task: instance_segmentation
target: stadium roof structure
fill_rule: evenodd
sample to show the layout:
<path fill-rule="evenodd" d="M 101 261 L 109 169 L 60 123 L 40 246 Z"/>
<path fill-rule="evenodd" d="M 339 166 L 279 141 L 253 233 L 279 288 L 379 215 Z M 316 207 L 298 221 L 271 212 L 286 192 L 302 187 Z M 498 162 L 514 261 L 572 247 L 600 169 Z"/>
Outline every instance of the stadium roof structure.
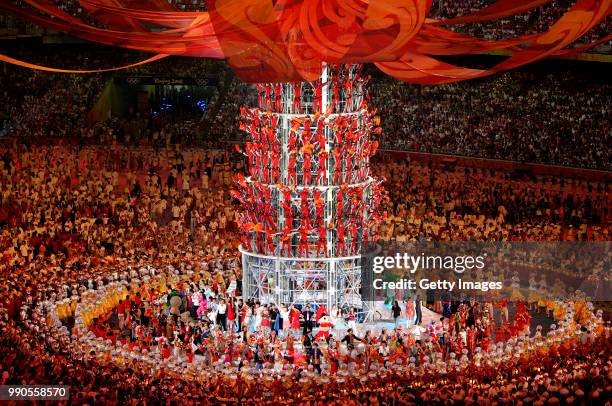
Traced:
<path fill-rule="evenodd" d="M 74 0 L 88 13 L 88 19 L 76 18 L 50 0 L 0 0 L 0 9 L 46 28 L 86 40 L 156 54 L 138 64 L 146 63 L 171 55 L 225 59 L 241 79 L 248 82 L 271 82 L 314 81 L 320 76 L 322 63 L 373 63 L 383 72 L 401 81 L 425 84 L 438 84 L 478 78 L 538 61 L 548 57 L 565 56 L 582 52 L 594 46 L 610 41 L 612 34 L 578 47 L 571 47 L 575 42 L 607 17 L 612 10 L 612 0 L 579 0 L 544 32 L 499 40 L 488 40 L 453 31 L 453 26 L 493 21 L 527 12 L 549 4 L 552 0 L 500 0 L 468 15 L 442 20 L 428 17 L 433 0 L 206 0 L 206 12 L 179 12 L 165 0 Z M 495 53 L 508 55 L 503 61 L 488 69 L 476 69 L 455 65 L 441 60 L 444 56 L 474 54 Z M 85 72 L 76 67 L 72 70 L 55 69 L 27 63 L 0 54 L 0 60 L 32 68 L 63 72 Z"/>

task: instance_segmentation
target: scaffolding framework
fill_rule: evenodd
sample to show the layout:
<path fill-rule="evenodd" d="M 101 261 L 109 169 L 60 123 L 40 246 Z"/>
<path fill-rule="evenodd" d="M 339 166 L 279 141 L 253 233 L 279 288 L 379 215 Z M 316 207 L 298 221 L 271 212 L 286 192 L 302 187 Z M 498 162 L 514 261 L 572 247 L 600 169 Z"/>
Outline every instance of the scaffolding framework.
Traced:
<path fill-rule="evenodd" d="M 360 65 L 325 66 L 319 80 L 315 82 L 258 85 L 258 108 L 242 108 L 242 128 L 248 135 L 245 154 L 248 159 L 248 175 L 235 178 L 237 189 L 233 195 L 243 203 L 244 210 L 240 218 L 242 233 L 243 294 L 245 298 L 280 305 L 310 305 L 368 310 L 368 304 L 361 300 L 361 274 L 365 259 L 362 254 L 370 251 L 376 240 L 383 202 L 386 196 L 378 180 L 369 175 L 369 159 L 376 152 L 377 143 L 371 139 L 371 134 L 379 130 L 378 120 L 367 107 L 366 79 Z"/>

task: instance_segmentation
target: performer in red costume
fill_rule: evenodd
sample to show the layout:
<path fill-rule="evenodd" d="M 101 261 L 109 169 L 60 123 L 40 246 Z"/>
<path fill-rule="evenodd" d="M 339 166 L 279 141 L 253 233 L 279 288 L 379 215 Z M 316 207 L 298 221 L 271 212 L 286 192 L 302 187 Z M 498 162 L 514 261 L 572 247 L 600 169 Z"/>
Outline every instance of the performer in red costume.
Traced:
<path fill-rule="evenodd" d="M 515 313 L 513 326 L 518 334 L 523 334 L 528 329 L 531 318 L 528 307 L 522 302 L 517 302 L 516 305 L 516 313 Z"/>
<path fill-rule="evenodd" d="M 290 226 L 286 226 L 283 230 L 280 239 L 282 246 L 281 250 L 281 254 L 285 256 L 289 256 L 290 252 L 291 238 L 293 234 L 293 231 Z"/>
<path fill-rule="evenodd" d="M 282 86 L 280 83 L 276 83 L 274 88 L 275 98 L 275 111 L 280 113 L 281 109 L 282 91 L 281 93 Z"/>
<path fill-rule="evenodd" d="M 263 235 L 263 225 L 260 223 L 255 223 L 257 224 L 252 224 L 252 225 L 248 231 L 252 231 L 255 238 L 256 243 L 255 247 L 256 247 L 258 253 L 262 253 L 264 252 L 262 239 Z"/>
<path fill-rule="evenodd" d="M 476 345 L 476 333 L 475 329 L 470 326 L 467 327 L 466 336 L 466 346 L 470 355 L 473 355 Z"/>
<path fill-rule="evenodd" d="M 291 206 L 292 202 L 292 194 L 293 190 L 289 188 L 283 187 L 281 186 L 283 185 L 277 185 L 283 196 L 283 200 L 287 205 Z"/>
<path fill-rule="evenodd" d="M 323 226 L 318 228 L 319 234 L 317 249 L 317 256 L 322 256 L 326 254 L 327 250 L 327 228 Z"/>
<path fill-rule="evenodd" d="M 336 215 L 338 219 L 341 219 L 343 213 L 344 201 L 344 193 L 348 187 L 345 183 L 338 188 L 336 200 Z"/>
<path fill-rule="evenodd" d="M 301 126 L 302 121 L 299 119 L 292 119 L 291 122 L 291 127 L 289 131 L 289 137 L 288 144 L 290 152 L 296 148 L 298 139 L 297 131 Z"/>
<path fill-rule="evenodd" d="M 324 220 L 324 211 L 325 203 L 324 199 L 322 199 L 320 190 L 316 189 L 315 190 L 313 194 L 313 201 L 315 208 L 315 224 L 318 225 L 322 225 Z"/>
<path fill-rule="evenodd" d="M 354 178 L 355 174 L 352 170 L 353 166 L 351 161 L 355 154 L 354 149 L 350 148 L 343 153 L 343 167 L 346 172 L 343 178 L 343 182 L 347 182 L 351 183 L 356 182 Z"/>
<path fill-rule="evenodd" d="M 303 178 L 302 185 L 308 185 L 312 184 L 312 175 L 311 171 L 312 169 L 311 165 L 312 159 L 312 151 L 310 147 L 313 145 L 311 144 L 303 147 Z"/>
<path fill-rule="evenodd" d="M 306 145 L 309 144 L 312 139 L 312 135 L 311 122 L 309 119 L 306 119 L 302 121 L 303 125 L 303 128 L 301 133 L 302 145 Z"/>
<path fill-rule="evenodd" d="M 252 143 L 250 142 L 246 142 L 245 145 L 245 150 L 243 154 L 247 157 L 249 173 L 252 177 L 254 172 L 254 167 L 255 161 L 254 152 L 252 149 Z M 240 148 L 241 147 L 237 146 L 236 147 L 239 153 L 240 152 Z"/>
<path fill-rule="evenodd" d="M 366 226 L 362 228 L 362 233 L 361 248 L 362 250 L 366 250 L 368 248 L 369 238 L 369 227 L 370 227 L 367 223 Z"/>
<path fill-rule="evenodd" d="M 344 92 L 346 100 L 344 108 L 345 113 L 346 112 L 350 112 L 352 109 L 352 102 L 353 90 L 352 81 L 347 79 L 343 84 L 344 88 Z"/>
<path fill-rule="evenodd" d="M 323 83 L 317 84 L 316 83 L 313 85 L 314 89 L 314 95 L 315 95 L 313 108 L 316 114 L 322 111 L 322 93 L 323 87 L 328 83 L 326 82 Z"/>
<path fill-rule="evenodd" d="M 271 182 L 274 183 L 278 182 L 280 179 L 280 153 L 273 151 L 271 162 L 272 162 L 272 173 Z"/>
<path fill-rule="evenodd" d="M 256 146 L 258 145 L 252 144 L 251 145 L 250 153 L 252 154 L 253 159 L 253 163 L 251 176 L 258 179 L 261 174 L 262 166 L 262 162 L 261 149 Z"/>
<path fill-rule="evenodd" d="M 274 114 L 270 114 L 270 128 L 274 137 L 274 141 L 276 141 L 277 140 L 276 135 L 277 127 L 278 129 L 279 116 Z"/>
<path fill-rule="evenodd" d="M 291 228 L 293 227 L 293 212 L 292 208 L 291 203 L 283 202 L 282 204 L 284 216 L 285 218 L 285 226 Z"/>
<path fill-rule="evenodd" d="M 349 228 L 351 235 L 351 240 L 352 238 L 351 245 L 351 253 L 355 253 L 357 252 L 358 234 L 359 229 L 358 228 L 355 224 L 352 224 Z"/>
<path fill-rule="evenodd" d="M 350 188 L 350 191 L 348 195 L 348 208 L 347 212 L 351 218 L 354 218 L 359 208 L 360 202 L 357 198 L 358 194 L 355 189 L 359 190 L 359 188 L 355 187 L 352 188 Z"/>
<path fill-rule="evenodd" d="M 340 97 L 339 96 L 339 88 L 341 85 L 341 83 L 338 78 L 335 77 L 334 79 L 333 94 L 334 92 L 333 99 L 333 106 L 332 110 L 334 113 L 338 113 L 340 109 L 339 108 Z"/>
<path fill-rule="evenodd" d="M 265 139 L 270 146 L 278 146 L 277 137 L 277 132 L 278 116 L 267 117 L 267 122 L 265 126 L 264 125 L 264 130 L 263 134 L 265 135 Z"/>
<path fill-rule="evenodd" d="M 339 149 L 343 147 L 344 139 L 344 135 L 346 131 L 346 121 L 344 118 L 338 117 L 334 120 L 334 126 L 333 126 L 335 133 L 334 132 L 335 141 L 335 145 L 336 149 Z"/>
<path fill-rule="evenodd" d="M 317 173 L 317 185 L 323 185 L 326 183 L 327 177 L 327 157 L 329 156 L 329 152 L 322 150 L 324 151 L 319 152 L 319 159 Z"/>
<path fill-rule="evenodd" d="M 306 253 L 306 257 L 309 257 L 309 249 L 308 238 L 310 229 L 303 226 L 301 226 L 299 231 L 300 233 L 300 241 L 298 249 L 298 254 L 301 258 L 302 257 L 304 252 Z"/>
<path fill-rule="evenodd" d="M 245 326 L 245 322 L 246 320 L 247 324 L 249 323 L 249 319 L 246 317 L 251 313 L 251 309 L 249 305 L 245 302 L 244 303 L 241 309 L 241 313 L 240 326 Z"/>
<path fill-rule="evenodd" d="M 265 94 L 264 109 L 268 110 L 272 109 L 272 86 L 269 84 L 265 84 Z"/>
<path fill-rule="evenodd" d="M 341 183 L 343 182 L 342 163 L 342 153 L 340 147 L 336 147 L 333 152 L 334 158 L 335 169 L 334 170 L 334 182 L 337 183 Z"/>
<path fill-rule="evenodd" d="M 295 84 L 294 85 L 294 91 L 293 108 L 292 110 L 293 114 L 299 114 L 301 111 L 302 106 L 301 95 L 301 83 L 297 83 Z"/>
<path fill-rule="evenodd" d="M 288 163 L 288 183 L 291 185 L 296 185 L 297 183 L 296 162 L 296 151 L 294 150 L 290 150 L 289 154 Z"/>
<path fill-rule="evenodd" d="M 274 236 L 275 234 L 271 231 L 273 230 L 265 230 L 264 233 L 263 233 L 266 239 L 265 244 L 266 251 L 264 252 L 268 255 L 275 255 L 275 249 Z"/>
<path fill-rule="evenodd" d="M 309 229 L 311 226 L 310 212 L 309 193 L 308 189 L 303 189 L 300 194 L 301 194 L 301 202 L 300 206 L 301 212 L 301 226 Z"/>
<path fill-rule="evenodd" d="M 315 140 L 320 150 L 324 150 L 326 142 L 325 127 L 325 117 L 323 116 L 315 115 L 316 126 L 315 135 Z"/>
<path fill-rule="evenodd" d="M 276 229 L 276 224 L 273 218 L 272 214 L 274 210 L 273 206 L 270 202 L 272 201 L 271 196 L 271 189 L 267 187 L 263 187 L 263 193 L 264 197 L 263 201 L 264 209 L 264 223 L 268 228 L 272 229 Z"/>
<path fill-rule="evenodd" d="M 294 335 L 295 335 L 299 334 L 300 326 L 300 320 L 301 312 L 294 306 L 292 306 L 289 312 L 289 319 L 291 328 L 293 331 Z M 288 337 L 287 344 L 287 351 L 289 354 L 289 339 Z M 293 352 L 293 345 L 291 349 L 291 355 Z M 291 340 L 291 343 L 293 343 L 293 340 Z"/>
<path fill-rule="evenodd" d="M 508 304 L 508 300 L 504 299 L 502 299 L 496 304 L 499 309 L 500 307 L 500 322 L 501 324 L 508 323 L 509 321 Z"/>
<path fill-rule="evenodd" d="M 329 317 L 327 314 L 327 310 L 325 305 L 321 305 L 317 311 L 316 319 L 319 326 L 319 330 L 313 339 L 316 341 L 323 338 L 327 341 L 330 336 L 330 331 L 333 326 Z"/>
<path fill-rule="evenodd" d="M 247 195 L 248 200 L 247 201 L 247 212 L 249 217 L 248 221 L 249 219 L 254 225 L 257 221 L 255 199 L 251 191 L 249 191 Z"/>
<path fill-rule="evenodd" d="M 259 106 L 263 107 L 264 99 L 264 87 L 259 84 L 257 84 L 256 87 L 258 95 L 258 106 Z"/>
<path fill-rule="evenodd" d="M 262 172 L 261 174 L 264 181 L 264 182 L 268 183 L 270 179 L 270 175 L 269 170 L 271 166 L 271 164 L 270 166 L 271 160 L 270 152 L 269 150 L 262 154 Z"/>
<path fill-rule="evenodd" d="M 337 255 L 343 256 L 346 250 L 345 235 L 345 230 L 344 226 L 338 226 L 337 229 L 337 251 L 338 249 Z"/>

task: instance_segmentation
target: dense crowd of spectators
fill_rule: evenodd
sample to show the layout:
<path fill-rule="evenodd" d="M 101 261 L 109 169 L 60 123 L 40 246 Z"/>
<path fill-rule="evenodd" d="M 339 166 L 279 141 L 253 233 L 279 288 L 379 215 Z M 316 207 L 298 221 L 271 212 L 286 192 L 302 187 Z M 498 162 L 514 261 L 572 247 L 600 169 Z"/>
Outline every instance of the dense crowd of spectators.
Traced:
<path fill-rule="evenodd" d="M 610 169 L 611 148 L 609 126 L 610 85 L 593 82 L 567 71 L 562 76 L 522 72 L 510 72 L 488 79 L 437 86 L 420 86 L 402 83 L 388 79 L 373 82 L 369 90 L 373 98 L 371 105 L 378 108 L 383 128 L 381 139 L 382 148 L 482 157 L 605 169 Z"/>
<path fill-rule="evenodd" d="M 509 17 L 476 23 L 451 26 L 450 28 L 459 32 L 467 33 L 476 37 L 493 40 L 498 39 L 506 39 L 520 36 L 545 32 L 567 12 L 576 2 L 572 0 L 555 0 L 524 13 Z M 430 16 L 434 18 L 447 19 L 471 14 L 494 3 L 490 0 L 435 0 L 432 5 Z M 612 18 L 608 17 L 571 46 L 578 46 L 593 42 L 608 35 L 612 26 Z M 607 41 L 606 50 L 610 49 L 611 41 Z M 603 50 L 602 46 L 596 49 Z"/>
<path fill-rule="evenodd" d="M 124 116 L 115 116 L 101 121 L 94 119 L 88 114 L 100 96 L 102 90 L 111 78 L 110 74 L 69 75 L 51 73 L 19 68 L 6 64 L 2 65 L 3 73 L 0 77 L 1 92 L 5 101 L 0 108 L 0 137 L 15 137 L 26 143 L 43 138 L 48 142 L 68 142 L 104 144 L 115 141 L 131 145 L 165 146 L 176 143 L 205 145 L 218 144 L 218 138 L 209 135 L 209 110 L 218 110 L 215 106 L 219 101 L 220 91 L 230 86 L 225 82 L 235 80 L 228 76 L 221 63 L 205 59 L 167 58 L 152 64 L 128 69 L 116 74 L 122 76 L 156 76 L 195 80 L 210 76 L 216 80 L 213 86 L 161 87 L 148 98 L 149 110 L 143 111 L 134 104 Z M 17 57 L 48 66 L 74 68 L 67 62 L 66 48 L 50 53 L 20 52 Z M 80 49 L 81 58 L 86 64 L 81 68 L 96 67 L 110 67 L 106 53 L 93 50 Z M 128 64 L 139 57 L 123 55 L 120 59 Z"/>
<path fill-rule="evenodd" d="M 168 3 L 178 10 L 181 11 L 207 11 L 206 1 L 202 0 L 168 0 Z"/>
<path fill-rule="evenodd" d="M 241 162 L 229 163 L 227 152 L 184 149 L 179 151 L 163 149 L 156 154 L 152 148 L 90 147 L 33 146 L 29 147 L 21 146 L 2 148 L 3 163 L 2 222 L 8 233 L 4 244 L 16 255 L 6 264 L 15 265 L 20 262 L 20 256 L 32 260 L 60 254 L 63 240 L 76 236 L 75 249 L 92 255 L 97 250 L 122 256 L 150 247 L 152 236 L 160 236 L 157 227 L 167 225 L 175 232 L 195 238 L 201 228 L 211 226 L 218 235 L 212 247 L 202 249 L 226 250 L 230 248 L 223 236 L 226 229 L 231 230 L 235 210 L 226 204 L 225 188 L 229 185 L 232 168 L 241 168 Z M 134 239 L 142 246 L 133 247 Z"/>
<path fill-rule="evenodd" d="M 437 86 L 421 86 L 402 83 L 378 75 L 370 82 L 371 106 L 378 109 L 383 129 L 380 139 L 381 148 L 554 164 L 610 170 L 609 114 L 610 88 L 605 80 L 589 77 L 575 69 L 566 68 L 552 76 L 531 71 L 511 72 L 480 80 Z M 5 65 L 0 81 L 5 102 L 0 108 L 0 135 L 35 138 L 44 134 L 45 138 L 78 138 L 94 142 L 107 142 L 109 138 L 132 144 L 161 145 L 178 142 L 208 145 L 242 141 L 245 135 L 239 129 L 240 106 L 255 104 L 256 92 L 252 85 L 244 84 L 226 71 L 215 73 L 218 83 L 215 87 L 171 90 L 186 100 L 205 100 L 205 108 L 199 110 L 194 102 L 181 115 L 174 109 L 166 113 L 162 112 L 163 98 L 157 103 L 151 99 L 151 111 L 130 114 L 126 117 L 99 123 L 88 123 L 86 114 L 91 108 L 110 75 L 63 75 L 35 72 Z M 124 74 L 149 75 L 154 73 L 172 77 L 202 77 L 221 65 L 209 63 L 189 63 L 190 59 L 172 58 L 129 70 Z M 138 123 L 138 134 L 132 134 L 125 140 L 125 121 Z M 39 61 L 51 65 L 62 65 L 62 52 Z M 88 52 L 84 59 L 93 67 L 102 59 Z"/>
<path fill-rule="evenodd" d="M 612 217 L 609 184 L 602 182 L 543 177 L 529 178 L 492 170 L 463 168 L 446 169 L 433 167 L 422 163 L 401 161 L 389 158 L 374 166 L 375 173 L 386 178 L 385 186 L 390 195 L 389 214 L 381 227 L 381 239 L 386 240 L 410 241 L 419 238 L 442 240 L 609 240 L 609 224 Z"/>
<path fill-rule="evenodd" d="M 210 126 L 207 131 L 211 138 L 215 138 L 222 139 L 227 142 L 240 142 L 245 139 L 245 135 L 244 131 L 240 130 L 240 108 L 244 106 L 255 106 L 257 101 L 257 92 L 254 85 L 244 83 L 235 77 L 230 84 L 229 88 L 221 104 L 216 112 L 210 112 L 214 114 L 210 118 Z"/>
<path fill-rule="evenodd" d="M 548 75 L 535 72 L 510 72 L 486 79 L 439 86 L 424 86 L 408 84 L 377 76 L 370 82 L 369 91 L 372 96 L 370 105 L 378 110 L 383 128 L 379 141 L 382 149 L 401 150 L 553 164 L 601 169 L 610 169 L 610 149 L 608 125 L 609 119 L 610 89 L 609 84 L 570 69 L 563 69 L 559 75 Z M 255 105 L 253 86 L 234 80 L 218 109 L 213 109 L 208 128 L 202 131 L 213 139 L 235 142 L 244 141 L 244 134 L 239 128 L 240 106 Z"/>
<path fill-rule="evenodd" d="M 103 83 L 98 76 L 61 76 L 37 75 L 31 75 L 31 79 L 40 90 L 33 94 L 14 92 L 18 90 L 11 85 L 7 91 L 23 99 L 21 104 L 9 105 L 5 107 L 10 118 L 8 125 L 2 130 L 7 134 L 24 139 L 33 138 L 72 138 L 87 137 L 88 128 L 84 125 L 89 107 L 100 93 Z M 20 87 L 24 85 L 20 83 L 16 85 Z"/>
<path fill-rule="evenodd" d="M 223 70 L 223 64 L 219 61 L 206 58 L 198 58 L 180 57 L 172 56 L 160 60 L 150 64 L 146 64 L 138 66 L 122 71 L 117 72 L 118 75 L 153 76 L 175 78 L 201 78 L 210 75 L 223 81 L 224 77 L 220 74 Z"/>

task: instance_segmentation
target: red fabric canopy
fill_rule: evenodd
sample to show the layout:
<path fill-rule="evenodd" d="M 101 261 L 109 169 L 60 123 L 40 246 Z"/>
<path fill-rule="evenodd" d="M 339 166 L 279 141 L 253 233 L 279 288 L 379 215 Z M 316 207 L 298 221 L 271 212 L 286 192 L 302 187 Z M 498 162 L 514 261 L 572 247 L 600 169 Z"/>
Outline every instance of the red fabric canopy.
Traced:
<path fill-rule="evenodd" d="M 206 0 L 208 12 L 184 12 L 176 10 L 164 0 L 77 0 L 97 24 L 91 24 L 66 13 L 49 0 L 24 0 L 29 7 L 16 6 L 11 0 L 0 0 L 0 8 L 44 27 L 95 42 L 159 54 L 215 58 L 225 58 L 240 78 L 249 82 L 282 82 L 318 79 L 323 63 L 374 63 L 387 74 L 403 81 L 428 84 L 444 83 L 481 77 L 536 61 L 550 56 L 579 52 L 611 39 L 610 35 L 593 43 L 573 49 L 568 47 L 606 17 L 612 9 L 612 0 L 580 0 L 545 32 L 500 40 L 487 40 L 451 31 L 441 27 L 489 21 L 518 14 L 546 5 L 551 0 L 501 0 L 472 14 L 446 20 L 427 19 L 432 0 Z M 500 50 L 511 53 L 507 59 L 490 69 L 472 69 L 441 62 L 436 56 L 468 54 Z M 32 68 L 42 67 L 2 56 L 3 60 Z"/>

